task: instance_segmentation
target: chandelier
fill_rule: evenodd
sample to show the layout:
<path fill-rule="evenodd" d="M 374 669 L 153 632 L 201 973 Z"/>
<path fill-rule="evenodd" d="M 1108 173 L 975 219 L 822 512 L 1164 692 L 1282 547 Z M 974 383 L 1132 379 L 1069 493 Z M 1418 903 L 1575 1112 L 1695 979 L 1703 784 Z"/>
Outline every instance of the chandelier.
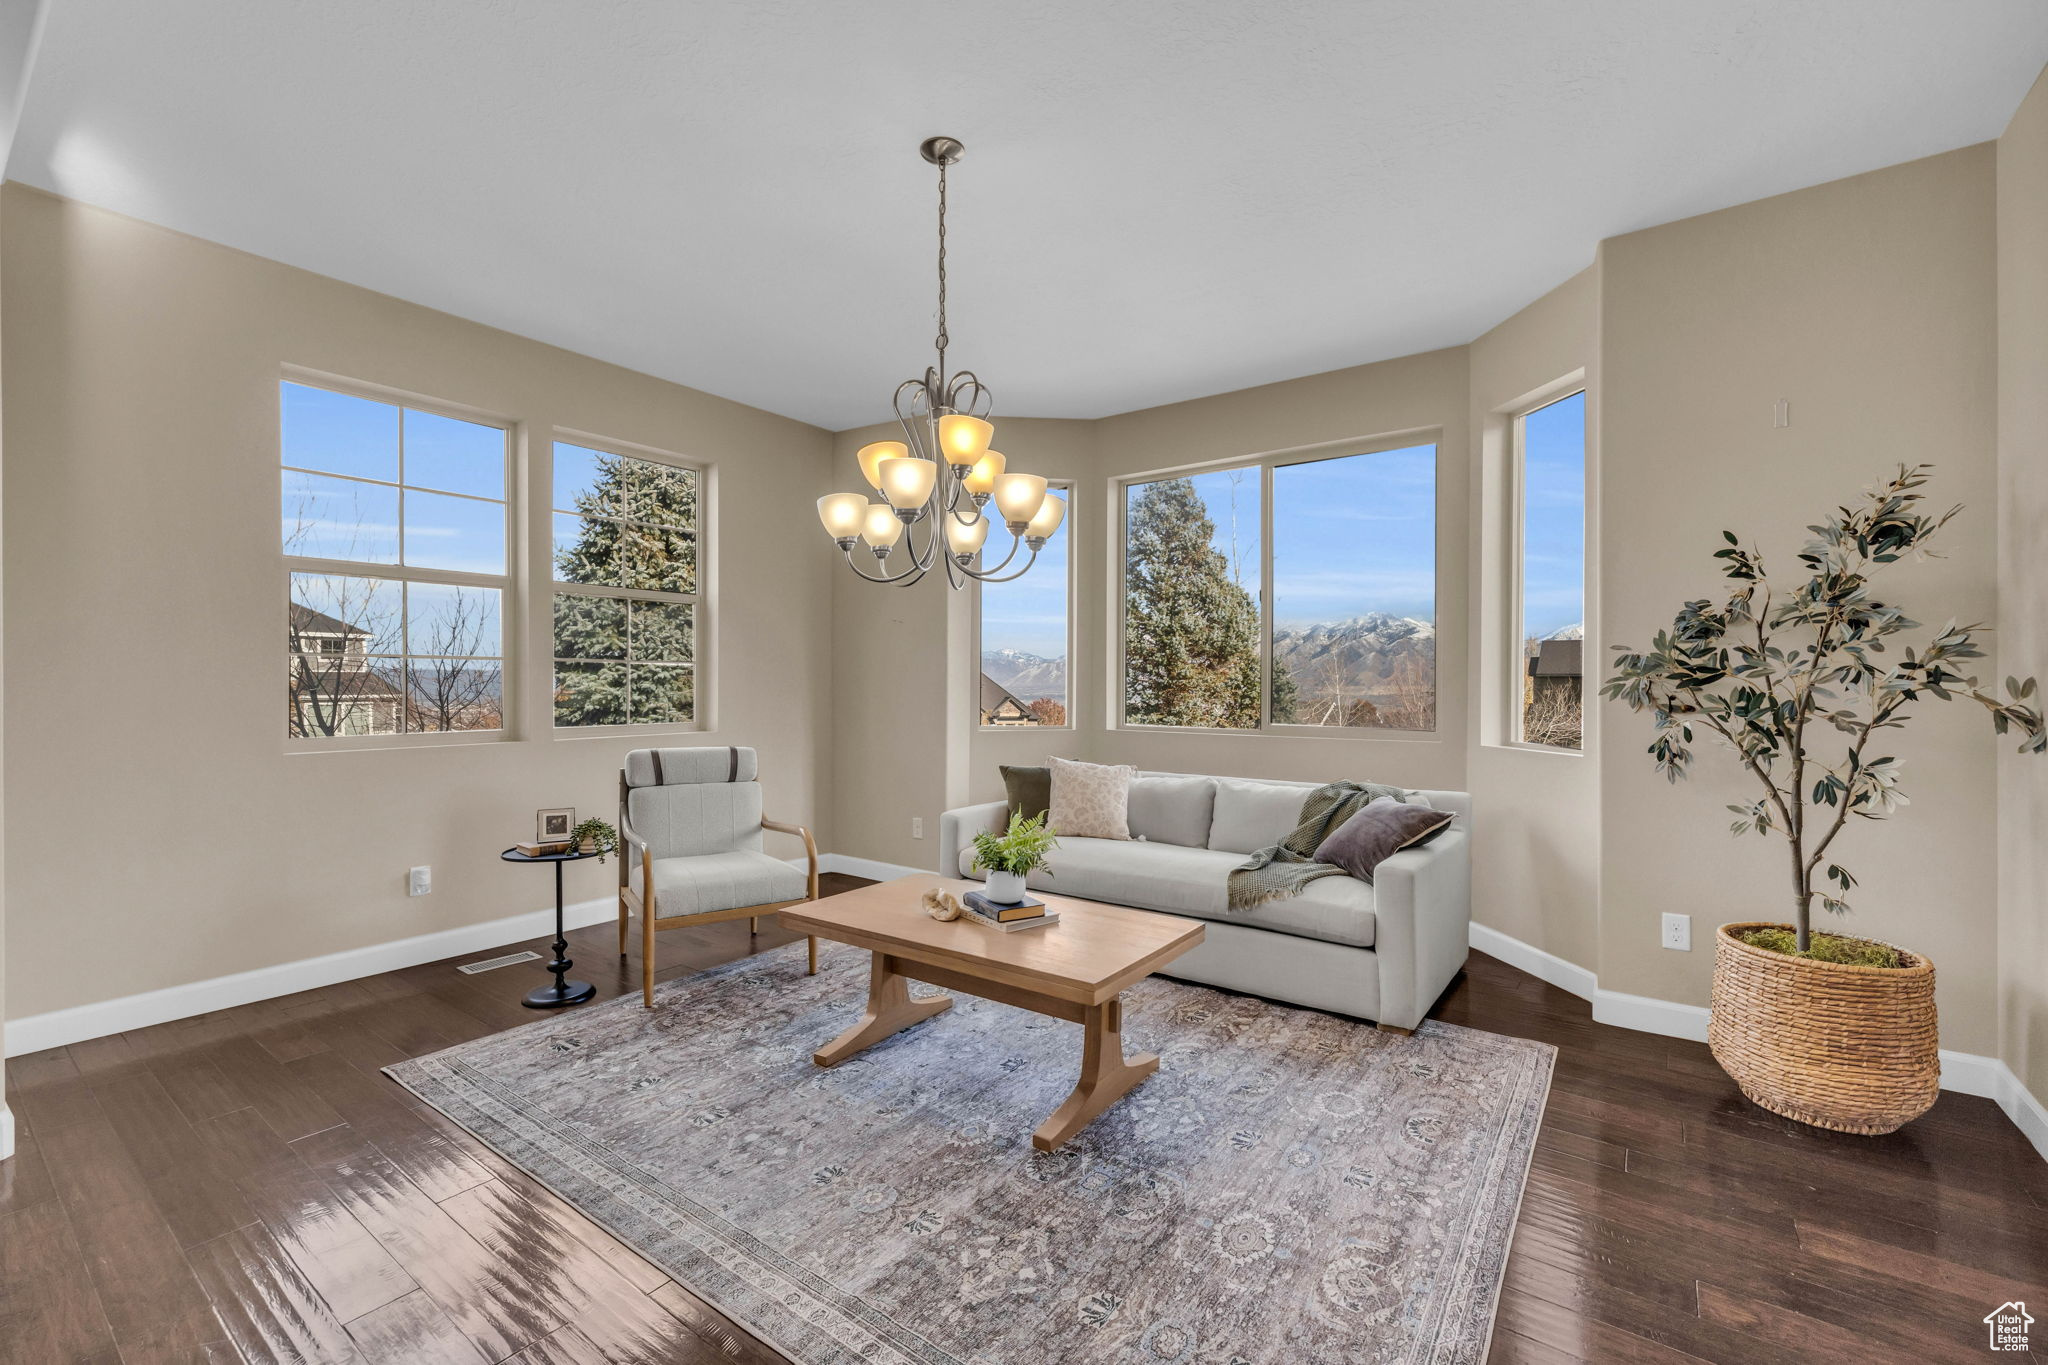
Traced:
<path fill-rule="evenodd" d="M 1023 576 L 1064 519 L 1066 500 L 1049 492 L 1045 477 L 1007 470 L 1004 454 L 992 449 L 992 395 L 971 370 L 947 375 L 946 169 L 961 158 L 964 144 L 951 137 L 933 137 L 920 144 L 920 155 L 938 168 L 938 254 L 937 365 L 897 387 L 892 404 L 906 439 L 873 442 L 860 448 L 856 456 L 862 475 L 882 499 L 872 502 L 866 493 L 833 493 L 817 500 L 821 521 L 855 573 L 867 581 L 907 586 L 921 580 L 937 564 L 943 564 L 949 586 L 960 589 L 969 581 L 1006 582 Z M 995 566 L 977 564 L 997 515 L 1013 539 L 1007 555 Z M 868 572 L 854 557 L 859 542 L 871 548 L 879 573 Z M 900 548 L 908 560 L 892 573 L 891 561 Z M 1021 548 L 1030 553 L 1012 570 Z"/>

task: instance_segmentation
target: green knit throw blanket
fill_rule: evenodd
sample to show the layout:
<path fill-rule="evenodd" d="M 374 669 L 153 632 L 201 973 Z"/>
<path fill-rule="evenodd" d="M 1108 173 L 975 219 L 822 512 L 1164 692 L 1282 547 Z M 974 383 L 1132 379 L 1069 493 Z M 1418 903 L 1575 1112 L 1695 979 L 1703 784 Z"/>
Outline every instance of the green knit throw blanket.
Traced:
<path fill-rule="evenodd" d="M 1401 788 L 1379 784 L 1338 781 L 1318 787 L 1305 798 L 1297 827 L 1282 843 L 1261 849 L 1228 874 L 1228 908 L 1234 911 L 1250 909 L 1272 901 L 1298 896 L 1308 883 L 1324 876 L 1349 875 L 1340 867 L 1313 861 L 1315 852 L 1325 838 L 1376 797 L 1390 796 L 1403 801 L 1409 793 Z"/>

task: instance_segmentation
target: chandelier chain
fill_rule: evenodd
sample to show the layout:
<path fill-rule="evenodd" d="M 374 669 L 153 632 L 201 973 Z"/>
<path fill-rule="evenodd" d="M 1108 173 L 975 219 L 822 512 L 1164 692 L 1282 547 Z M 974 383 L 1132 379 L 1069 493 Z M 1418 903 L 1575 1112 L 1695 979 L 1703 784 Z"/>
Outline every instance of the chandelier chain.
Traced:
<path fill-rule="evenodd" d="M 943 386 L 946 373 L 945 355 L 949 341 L 947 322 L 946 214 L 947 208 L 947 167 L 941 162 L 938 172 L 938 248 L 937 267 L 938 289 L 938 326 L 935 342 L 939 360 L 939 378 Z"/>

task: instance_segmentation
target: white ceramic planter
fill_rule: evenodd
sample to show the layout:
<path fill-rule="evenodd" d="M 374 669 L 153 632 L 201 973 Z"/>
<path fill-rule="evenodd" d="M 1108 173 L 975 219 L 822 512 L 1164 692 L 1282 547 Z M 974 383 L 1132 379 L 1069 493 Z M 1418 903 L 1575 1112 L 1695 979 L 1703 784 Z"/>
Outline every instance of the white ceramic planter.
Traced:
<path fill-rule="evenodd" d="M 1023 900 L 1026 894 L 1026 882 L 1022 875 L 1003 871 L 989 870 L 986 875 L 984 893 L 990 900 L 1000 904 L 1015 904 Z"/>

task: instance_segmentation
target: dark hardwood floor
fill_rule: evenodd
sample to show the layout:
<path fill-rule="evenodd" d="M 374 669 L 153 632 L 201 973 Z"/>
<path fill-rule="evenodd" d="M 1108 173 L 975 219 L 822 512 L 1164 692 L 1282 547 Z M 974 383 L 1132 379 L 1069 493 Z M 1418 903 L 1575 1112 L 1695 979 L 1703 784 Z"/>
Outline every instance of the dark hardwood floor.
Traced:
<path fill-rule="evenodd" d="M 517 998 L 545 977 L 536 963 L 463 977 L 450 960 L 16 1059 L 7 1064 L 8 1095 L 21 1129 L 18 1156 L 0 1167 L 0 1362 L 516 1362 L 520 1365 L 718 1361 L 770 1365 L 781 1358 L 379 1073 L 382 1065 L 535 1020 Z M 1984 1315 L 2010 1298 L 2048 1307 L 2048 1168 L 1989 1101 L 1950 1095 L 1903 1133 L 1873 1140 L 1828 1134 L 1774 1118 L 1745 1103 L 1701 1046 L 1593 1024 L 1587 1004 L 1477 953 L 1435 1017 L 1558 1045 L 1557 1070 L 1506 1277 L 1491 1356 L 1493 1362 L 1750 1362 L 1981 1360 Z M 659 975 L 687 974 L 750 951 L 744 922 L 660 936 Z M 619 964 L 609 925 L 573 933 L 578 976 L 598 983 L 600 1000 L 637 989 L 638 961 Z M 769 920 L 753 948 L 791 941 Z"/>

